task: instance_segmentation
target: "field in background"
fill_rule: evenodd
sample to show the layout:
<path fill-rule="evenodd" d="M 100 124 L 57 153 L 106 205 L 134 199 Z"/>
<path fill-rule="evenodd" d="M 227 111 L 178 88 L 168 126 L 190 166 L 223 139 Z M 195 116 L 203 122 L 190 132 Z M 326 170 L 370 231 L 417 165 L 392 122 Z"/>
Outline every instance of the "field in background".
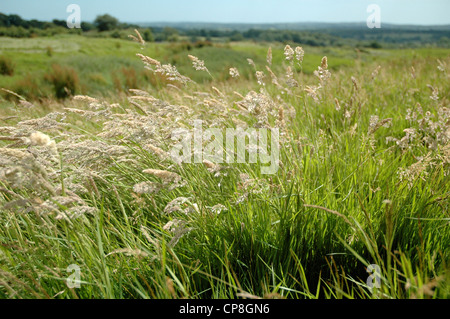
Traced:
<path fill-rule="evenodd" d="M 47 38 L 20 39 L 0 38 L 0 54 L 15 66 L 13 75 L 0 75 L 0 105 L 0 204 L 0 298 L 228 298 L 243 297 L 292 298 L 450 298 L 449 251 L 450 136 L 449 83 L 450 50 L 434 48 L 400 50 L 304 47 L 304 60 L 287 61 L 282 44 L 240 42 L 220 43 L 148 43 L 144 47 L 131 41 L 63 35 Z M 179 127 L 191 128 L 194 119 L 203 119 L 205 127 L 277 127 L 281 133 L 281 166 L 275 175 L 261 175 L 261 164 L 176 164 L 167 155 L 174 142 L 170 135 Z M 195 82 L 188 82 L 146 69 L 136 52 L 177 67 L 178 71 Z M 380 287 L 372 290 L 367 281 L 370 264 L 380 266 Z M 80 288 L 67 286 L 68 265 L 80 267 Z M 189 54 L 204 60 L 209 73 L 194 70 Z M 229 68 L 238 68 L 241 77 L 231 77 Z"/>
<path fill-rule="evenodd" d="M 83 94 L 102 96 L 125 92 L 130 88 L 141 88 L 146 89 L 158 87 L 157 81 L 150 72 L 142 68 L 140 61 L 136 57 L 136 45 L 129 40 L 106 38 L 92 38 L 70 35 L 60 35 L 52 37 L 25 39 L 3 38 L 0 47 L 0 55 L 10 59 L 15 67 L 12 76 L 0 76 L 0 86 L 14 91 L 28 99 L 35 100 L 55 97 L 55 90 L 51 82 L 45 80 L 46 75 L 52 74 L 52 65 L 58 65 L 72 70 L 79 80 L 74 94 Z M 260 44 L 240 42 L 225 44 L 214 44 L 204 41 L 193 43 L 186 42 L 172 43 L 148 43 L 144 49 L 138 51 L 155 58 L 176 65 L 181 73 L 188 75 L 198 82 L 208 81 L 212 79 L 206 74 L 197 73 L 192 68 L 187 55 L 191 54 L 208 61 L 209 70 L 214 73 L 217 80 L 230 80 L 228 69 L 233 66 L 241 69 L 241 75 L 247 79 L 254 79 L 252 68 L 247 62 L 247 58 L 251 58 L 257 63 L 263 63 L 269 43 Z M 337 48 L 304 47 L 309 53 L 303 62 L 302 71 L 306 74 L 312 74 L 324 54 L 330 58 L 330 69 L 335 70 L 344 67 L 355 67 L 355 61 L 365 65 L 375 65 L 376 61 L 396 61 L 418 57 L 446 58 L 448 50 L 436 48 L 420 49 L 385 50 L 364 49 L 360 51 L 350 47 Z M 278 65 L 283 60 L 282 45 L 278 44 L 273 47 L 278 50 L 274 58 L 274 65 Z M 2 96 L 8 98 L 7 94 L 2 93 Z"/>

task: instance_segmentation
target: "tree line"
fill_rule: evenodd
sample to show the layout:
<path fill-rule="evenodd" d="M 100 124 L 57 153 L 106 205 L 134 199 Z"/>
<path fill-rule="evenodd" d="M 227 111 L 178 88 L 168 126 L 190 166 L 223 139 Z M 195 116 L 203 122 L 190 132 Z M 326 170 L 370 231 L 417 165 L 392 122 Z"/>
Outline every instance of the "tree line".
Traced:
<path fill-rule="evenodd" d="M 390 47 L 412 47 L 429 46 L 450 47 L 449 32 L 440 30 L 377 29 L 354 28 L 346 29 L 329 29 L 305 31 L 297 30 L 279 30 L 254 28 L 247 30 L 215 29 L 197 29 L 166 27 L 152 27 L 142 28 L 138 25 L 121 22 L 116 18 L 108 14 L 99 15 L 93 22 L 81 22 L 81 29 L 67 29 L 67 21 L 55 19 L 51 21 L 26 20 L 15 14 L 7 15 L 0 12 L 0 36 L 20 37 L 51 36 L 61 33 L 69 33 L 88 34 L 96 36 L 105 36 L 117 38 L 126 38 L 128 33 L 124 30 L 136 28 L 140 30 L 143 37 L 147 42 L 162 42 L 167 41 L 171 42 L 186 41 L 196 42 L 201 40 L 227 42 L 234 41 L 274 42 L 289 43 L 296 43 L 313 46 L 343 46 L 347 45 L 373 48 Z"/>

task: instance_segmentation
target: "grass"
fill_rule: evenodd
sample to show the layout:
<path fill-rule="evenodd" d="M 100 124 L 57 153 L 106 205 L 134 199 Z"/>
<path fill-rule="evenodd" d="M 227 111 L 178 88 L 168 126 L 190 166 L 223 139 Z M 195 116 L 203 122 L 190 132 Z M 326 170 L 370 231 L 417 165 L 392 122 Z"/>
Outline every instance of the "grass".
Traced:
<path fill-rule="evenodd" d="M 290 62 L 285 60 L 282 46 L 272 44 L 273 66 L 280 86 L 273 84 L 265 66 L 268 46 L 235 44 L 227 46 L 196 48 L 186 52 L 169 44 L 151 44 L 142 51 L 138 45 L 123 41 L 119 48 L 113 44 L 121 40 L 71 38 L 83 52 L 61 52 L 55 44 L 51 58 L 43 52 L 17 54 L 17 74 L 29 58 L 44 61 L 38 73 L 55 61 L 72 67 L 79 73 L 81 85 L 96 82 L 96 99 L 81 97 L 43 103 L 18 97 L 13 101 L 2 101 L 0 199 L 2 206 L 0 233 L 0 298 L 237 298 L 242 296 L 307 299 L 326 298 L 418 298 L 449 299 L 449 147 L 448 68 L 440 72 L 438 59 L 449 66 L 448 50 L 419 49 L 406 54 L 399 50 L 357 52 L 349 48 L 305 48 L 305 59 L 293 75 L 299 87 L 289 87 L 285 71 Z M 202 119 L 205 125 L 223 129 L 239 125 L 275 127 L 281 130 L 280 166 L 275 175 L 261 175 L 263 163 L 206 165 L 191 163 L 177 164 L 164 155 L 175 145 L 171 135 L 179 127 L 191 128 L 193 119 Z M 134 84 L 132 70 L 143 71 L 137 52 L 176 66 L 181 73 L 195 80 L 184 85 L 154 73 L 146 92 L 128 91 Z M 331 78 L 322 82 L 313 74 L 326 54 Z M 70 264 L 80 268 L 80 288 L 69 288 Z M 246 58 L 253 58 L 257 69 L 266 72 L 265 86 L 259 85 Z M 192 69 L 189 53 L 204 61 L 212 75 Z M 369 283 L 371 264 L 379 267 L 378 287 Z M 143 172 L 151 168 L 173 172 L 170 178 Z M 122 70 L 125 77 L 114 89 L 111 73 Z M 229 67 L 237 67 L 243 76 L 236 79 L 228 76 Z M 428 84 L 439 93 L 436 100 Z M 39 140 L 30 134 L 42 131 Z M 20 40 L 14 45 L 30 47 Z M 312 86 L 317 96 L 306 90 Z"/>

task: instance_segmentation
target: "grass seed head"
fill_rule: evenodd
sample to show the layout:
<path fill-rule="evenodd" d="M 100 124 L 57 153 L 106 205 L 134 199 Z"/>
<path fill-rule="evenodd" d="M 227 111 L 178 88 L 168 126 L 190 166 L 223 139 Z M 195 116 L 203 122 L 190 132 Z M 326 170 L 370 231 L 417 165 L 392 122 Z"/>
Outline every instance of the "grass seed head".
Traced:
<path fill-rule="evenodd" d="M 240 76 L 238 69 L 233 67 L 234 68 L 230 68 L 229 70 L 229 74 L 234 78 L 236 78 Z"/>
<path fill-rule="evenodd" d="M 266 60 L 269 65 L 272 65 L 272 49 L 273 48 L 269 47 L 267 54 Z"/>

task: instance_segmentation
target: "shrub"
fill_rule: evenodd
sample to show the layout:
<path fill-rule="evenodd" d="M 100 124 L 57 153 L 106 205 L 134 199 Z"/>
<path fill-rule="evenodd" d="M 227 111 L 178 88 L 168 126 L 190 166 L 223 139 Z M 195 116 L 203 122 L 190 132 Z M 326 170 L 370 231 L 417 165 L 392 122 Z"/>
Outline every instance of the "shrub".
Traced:
<path fill-rule="evenodd" d="M 54 50 L 51 46 L 47 46 L 46 51 L 46 55 L 50 57 L 52 57 L 54 52 Z"/>
<path fill-rule="evenodd" d="M 45 97 L 45 90 L 40 82 L 38 78 L 30 74 L 29 74 L 22 78 L 18 80 L 14 83 L 12 87 L 12 91 L 13 91 L 24 97 L 28 100 L 37 100 L 41 98 Z M 10 100 L 16 97 L 10 94 L 8 97 Z"/>
<path fill-rule="evenodd" d="M 111 35 L 112 38 L 120 38 L 121 36 L 120 32 L 116 30 L 117 31 L 114 31 Z"/>
<path fill-rule="evenodd" d="M 123 67 L 121 71 L 124 76 L 126 89 L 135 89 L 138 87 L 136 74 L 136 70 L 132 68 L 129 68 Z"/>
<path fill-rule="evenodd" d="M 63 99 L 68 97 L 74 94 L 78 90 L 79 86 L 79 80 L 77 72 L 73 69 L 69 67 L 54 64 L 50 73 L 47 73 L 44 77 L 44 79 L 52 84 L 54 88 L 55 96 L 59 99 Z"/>
<path fill-rule="evenodd" d="M 14 70 L 15 66 L 11 59 L 8 59 L 10 58 L 4 56 L 0 56 L 0 75 L 12 76 L 14 74 Z"/>

